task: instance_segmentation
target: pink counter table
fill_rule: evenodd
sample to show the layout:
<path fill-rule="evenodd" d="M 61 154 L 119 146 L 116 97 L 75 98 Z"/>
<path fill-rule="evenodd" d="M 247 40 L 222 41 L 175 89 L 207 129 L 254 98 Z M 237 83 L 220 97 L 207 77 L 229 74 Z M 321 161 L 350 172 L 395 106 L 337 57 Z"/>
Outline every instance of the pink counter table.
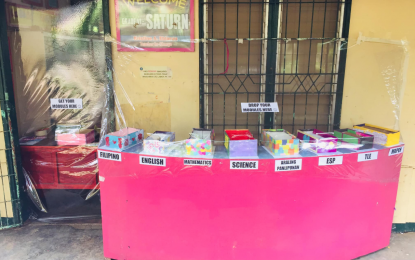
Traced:
<path fill-rule="evenodd" d="M 344 150 L 332 156 L 319 156 L 309 152 L 301 152 L 302 157 L 275 159 L 260 146 L 258 159 L 247 160 L 228 159 L 221 146 L 216 148 L 215 158 L 206 160 L 138 154 L 142 147 L 136 146 L 124 152 L 98 151 L 101 192 L 104 257 L 115 259 L 172 260 L 239 260 L 302 259 L 335 260 L 352 259 L 375 251 L 385 247 L 389 244 L 403 150 L 403 144 L 390 148 L 380 147 L 370 150 L 355 152 Z"/>

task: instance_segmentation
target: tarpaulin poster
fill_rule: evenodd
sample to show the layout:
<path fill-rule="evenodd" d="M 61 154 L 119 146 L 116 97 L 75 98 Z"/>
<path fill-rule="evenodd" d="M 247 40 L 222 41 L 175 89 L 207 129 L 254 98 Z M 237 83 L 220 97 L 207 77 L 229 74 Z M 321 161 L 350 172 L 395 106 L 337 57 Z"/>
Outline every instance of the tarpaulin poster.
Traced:
<path fill-rule="evenodd" d="M 163 52 L 176 51 L 189 52 L 194 51 L 194 11 L 193 0 L 115 0 L 115 4 L 117 31 L 118 51 L 150 51 Z"/>

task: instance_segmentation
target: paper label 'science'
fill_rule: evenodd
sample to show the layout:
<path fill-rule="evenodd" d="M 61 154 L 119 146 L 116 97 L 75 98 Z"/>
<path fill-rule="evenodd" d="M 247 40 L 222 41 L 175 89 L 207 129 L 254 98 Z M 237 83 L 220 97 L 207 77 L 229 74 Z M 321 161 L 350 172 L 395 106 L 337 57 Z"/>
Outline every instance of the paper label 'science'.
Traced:
<path fill-rule="evenodd" d="M 258 169 L 258 161 L 241 161 L 231 160 L 230 163 L 230 169 Z"/>

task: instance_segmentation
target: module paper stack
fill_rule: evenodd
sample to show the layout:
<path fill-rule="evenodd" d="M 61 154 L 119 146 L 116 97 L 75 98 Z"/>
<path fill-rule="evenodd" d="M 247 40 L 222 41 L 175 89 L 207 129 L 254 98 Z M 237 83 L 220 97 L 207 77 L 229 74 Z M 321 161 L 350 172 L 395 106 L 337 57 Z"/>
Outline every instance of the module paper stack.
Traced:
<path fill-rule="evenodd" d="M 56 141 L 58 145 L 83 145 L 89 143 L 91 143 L 95 141 L 95 133 L 94 129 L 81 129 L 82 126 L 78 124 L 58 124 L 57 126 L 56 124 L 55 135 L 55 141 Z"/>
<path fill-rule="evenodd" d="M 82 129 L 75 133 L 68 133 L 56 134 L 55 136 L 55 140 L 56 140 L 58 145 L 84 145 L 89 143 L 93 143 L 95 140 L 95 133 L 94 129 Z"/>
<path fill-rule="evenodd" d="M 56 127 L 55 131 L 55 135 L 62 134 L 78 134 L 82 127 L 80 124 L 57 124 Z"/>
<path fill-rule="evenodd" d="M 31 136 L 33 137 L 23 137 L 19 139 L 19 144 L 22 146 L 27 146 L 34 145 L 40 142 L 45 139 L 47 138 L 45 137 Z"/>

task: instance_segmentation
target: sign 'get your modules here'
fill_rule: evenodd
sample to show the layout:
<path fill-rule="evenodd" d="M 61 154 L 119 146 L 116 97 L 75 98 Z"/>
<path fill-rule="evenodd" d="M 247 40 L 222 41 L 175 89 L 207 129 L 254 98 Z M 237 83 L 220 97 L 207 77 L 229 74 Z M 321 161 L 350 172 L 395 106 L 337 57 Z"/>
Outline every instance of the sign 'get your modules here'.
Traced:
<path fill-rule="evenodd" d="M 276 102 L 252 102 L 248 103 L 241 103 L 241 109 L 243 113 L 256 112 L 279 112 L 278 103 Z"/>
<path fill-rule="evenodd" d="M 82 99 L 76 98 L 52 98 L 50 99 L 51 109 L 81 109 L 83 108 L 83 104 Z"/>

